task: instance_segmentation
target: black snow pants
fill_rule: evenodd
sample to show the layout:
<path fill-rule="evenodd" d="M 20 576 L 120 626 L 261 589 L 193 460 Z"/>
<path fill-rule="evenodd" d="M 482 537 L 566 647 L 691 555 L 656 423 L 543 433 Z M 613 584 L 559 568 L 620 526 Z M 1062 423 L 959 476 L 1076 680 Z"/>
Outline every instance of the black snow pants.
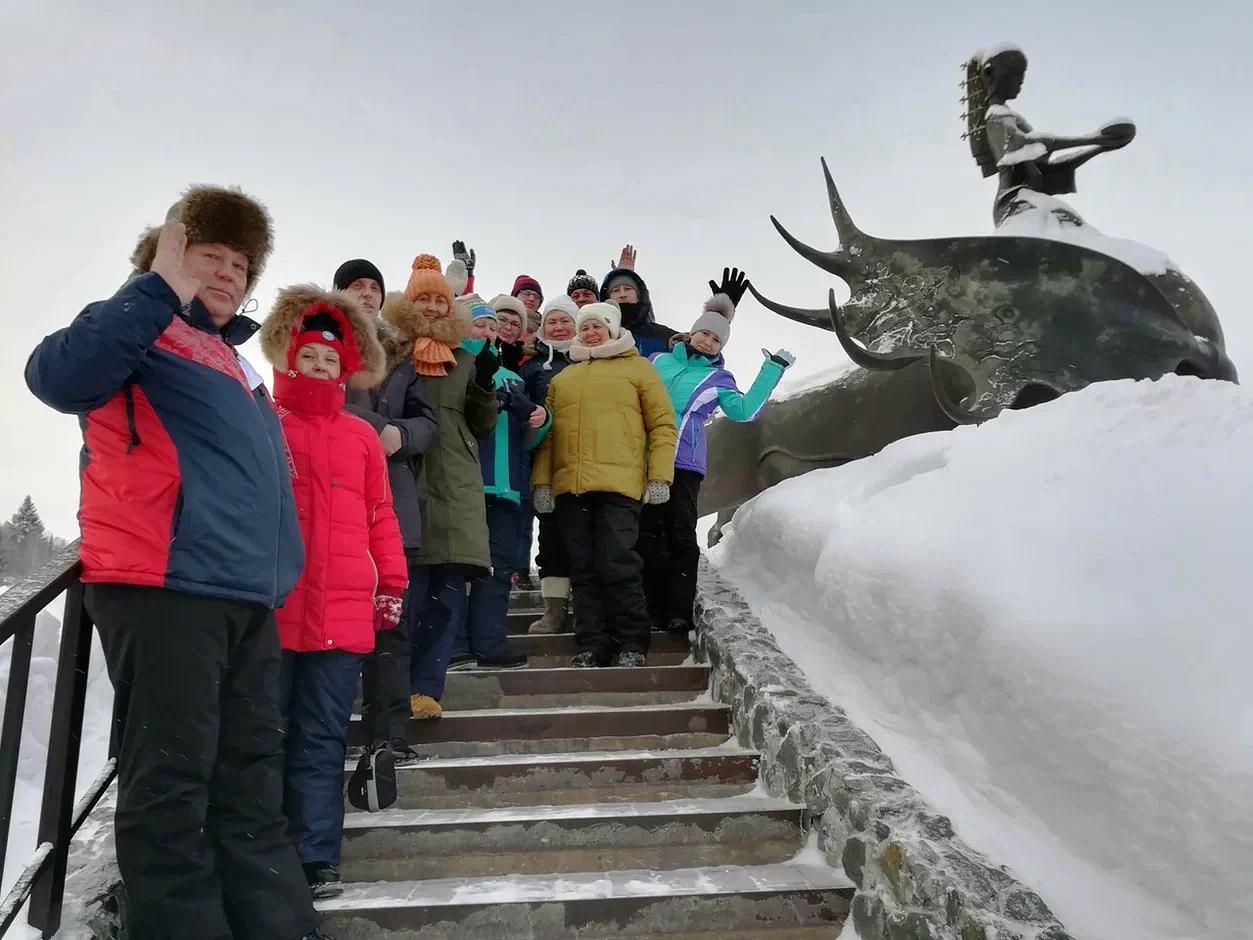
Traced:
<path fill-rule="evenodd" d="M 639 552 L 644 561 L 644 585 L 650 617 L 657 627 L 665 628 L 671 620 L 678 619 L 692 625 L 700 553 L 696 531 L 698 516 L 697 505 L 699 490 L 704 478 L 701 473 L 677 468 L 670 490 L 670 497 L 667 503 L 643 507 Z"/>
<path fill-rule="evenodd" d="M 280 652 L 273 612 L 259 604 L 198 596 L 161 588 L 113 584 L 88 585 L 85 604 L 99 631 L 121 725 L 115 829 L 118 864 L 129 899 L 130 937 L 142 940 L 298 940 L 316 928 L 317 918 L 283 811 L 284 731 L 278 703 Z"/>
<path fill-rule="evenodd" d="M 407 740 L 407 728 L 410 717 L 410 698 L 411 592 L 406 590 L 404 607 L 399 623 L 394 629 L 375 632 L 376 648 L 366 659 L 362 672 L 364 726 L 371 729 L 372 742 L 376 744 Z M 410 583 L 414 581 L 416 554 L 409 561 Z"/>
<path fill-rule="evenodd" d="M 617 493 L 596 492 L 579 495 L 564 494 L 556 498 L 555 515 L 570 558 L 574 603 L 576 641 L 580 651 L 593 651 L 601 665 L 607 665 L 618 651 L 636 651 L 647 655 L 651 629 L 643 589 L 641 560 L 635 549 L 639 532 L 640 502 Z"/>

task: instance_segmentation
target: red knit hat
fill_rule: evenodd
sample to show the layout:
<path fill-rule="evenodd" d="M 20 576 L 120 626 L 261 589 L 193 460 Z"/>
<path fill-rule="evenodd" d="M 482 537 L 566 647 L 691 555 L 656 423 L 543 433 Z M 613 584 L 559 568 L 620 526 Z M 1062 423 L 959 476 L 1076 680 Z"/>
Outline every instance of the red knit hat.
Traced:
<path fill-rule="evenodd" d="M 350 322 L 342 310 L 323 300 L 307 306 L 301 313 L 300 319 L 292 328 L 292 336 L 287 355 L 289 369 L 295 371 L 298 352 L 303 346 L 316 343 L 330 347 L 338 353 L 341 366 L 341 378 L 346 379 L 361 369 L 362 364 L 360 355 Z"/>
<path fill-rule="evenodd" d="M 539 282 L 534 278 L 526 274 L 522 274 L 517 277 L 514 284 L 511 295 L 515 297 L 523 290 L 531 290 L 538 294 L 542 303 L 543 297 L 543 292 Z"/>

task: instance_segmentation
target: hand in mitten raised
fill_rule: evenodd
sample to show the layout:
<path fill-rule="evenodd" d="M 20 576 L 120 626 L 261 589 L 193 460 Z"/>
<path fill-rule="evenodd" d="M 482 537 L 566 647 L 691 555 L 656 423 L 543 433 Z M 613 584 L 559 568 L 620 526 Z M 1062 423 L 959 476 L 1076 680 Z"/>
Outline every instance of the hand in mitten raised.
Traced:
<path fill-rule="evenodd" d="M 539 514 L 547 514 L 553 511 L 554 507 L 554 498 L 552 487 L 548 485 L 540 485 L 533 488 L 531 496 L 533 509 Z"/>
<path fill-rule="evenodd" d="M 724 268 L 721 285 L 712 280 L 708 281 L 712 294 L 726 294 L 736 307 L 749 287 L 746 273 L 741 271 L 737 268 Z"/>
<path fill-rule="evenodd" d="M 494 386 L 494 377 L 499 368 L 499 361 L 490 342 L 485 344 L 476 357 L 474 362 L 475 370 L 475 383 L 481 388 L 491 390 Z"/>
<path fill-rule="evenodd" d="M 472 249 L 467 249 L 464 242 L 459 240 L 453 242 L 452 249 L 454 258 L 462 261 L 466 268 L 467 275 L 473 276 L 476 263 L 476 252 Z"/>
<path fill-rule="evenodd" d="M 663 481 L 653 480 L 649 480 L 643 498 L 644 505 L 658 505 L 666 503 L 669 499 L 670 495 L 670 484 Z"/>
<path fill-rule="evenodd" d="M 374 597 L 375 610 L 374 625 L 376 631 L 392 630 L 396 628 L 400 621 L 403 604 L 402 597 L 389 594 L 379 594 Z"/>
<path fill-rule="evenodd" d="M 784 349 L 772 353 L 768 350 L 763 348 L 762 352 L 764 356 L 785 370 L 794 364 L 796 360 L 795 355 Z"/>

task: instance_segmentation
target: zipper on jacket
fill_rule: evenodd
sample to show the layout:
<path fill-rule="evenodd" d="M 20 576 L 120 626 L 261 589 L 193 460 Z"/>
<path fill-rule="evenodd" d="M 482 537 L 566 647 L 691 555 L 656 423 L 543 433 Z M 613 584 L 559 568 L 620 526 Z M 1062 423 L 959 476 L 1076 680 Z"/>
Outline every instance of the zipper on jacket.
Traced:
<path fill-rule="evenodd" d="M 133 388 L 131 384 L 127 384 L 123 390 L 129 439 L 126 453 L 130 453 L 142 443 L 137 426 Z"/>
<path fill-rule="evenodd" d="M 171 520 L 170 537 L 170 544 L 173 545 L 177 536 L 177 531 L 183 510 L 184 504 L 184 491 L 182 485 L 180 484 Z"/>

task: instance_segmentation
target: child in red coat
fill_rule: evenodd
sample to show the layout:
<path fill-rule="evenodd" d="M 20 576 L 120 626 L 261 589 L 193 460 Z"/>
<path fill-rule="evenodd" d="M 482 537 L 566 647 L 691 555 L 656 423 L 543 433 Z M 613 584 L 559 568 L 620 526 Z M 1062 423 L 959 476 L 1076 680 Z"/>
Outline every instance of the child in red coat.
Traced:
<path fill-rule="evenodd" d="M 375 645 L 375 631 L 397 626 L 408 575 L 402 540 L 392 506 L 386 458 L 377 434 L 366 421 L 343 411 L 346 385 L 367 388 L 381 380 L 386 359 L 370 321 L 348 295 L 304 285 L 282 290 L 262 329 L 262 348 L 274 368 L 274 396 L 285 436 L 305 555 L 303 574 L 276 617 L 282 649 L 281 698 L 288 724 L 286 771 L 287 804 L 305 873 L 315 897 L 330 897 L 342 890 L 338 873 L 343 825 L 343 783 L 346 737 L 362 664 Z"/>

